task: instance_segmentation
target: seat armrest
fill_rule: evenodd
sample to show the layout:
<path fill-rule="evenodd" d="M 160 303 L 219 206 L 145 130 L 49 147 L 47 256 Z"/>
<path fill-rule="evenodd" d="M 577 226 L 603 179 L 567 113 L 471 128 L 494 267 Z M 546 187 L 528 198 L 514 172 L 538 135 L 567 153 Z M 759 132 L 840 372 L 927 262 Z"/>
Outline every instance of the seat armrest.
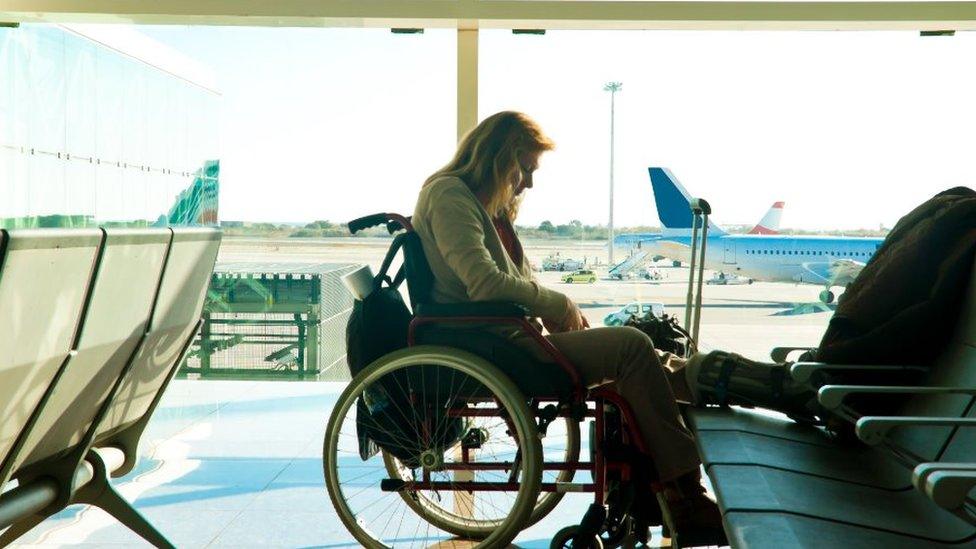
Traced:
<path fill-rule="evenodd" d="M 947 510 L 953 511 L 961 508 L 970 492 L 976 487 L 976 463 L 959 465 L 968 465 L 968 469 L 962 469 L 950 470 L 946 469 L 935 471 L 927 476 L 924 486 L 923 493 L 939 506 Z"/>
<path fill-rule="evenodd" d="M 796 351 L 809 351 L 817 349 L 815 347 L 786 346 L 775 347 L 770 351 L 770 356 L 773 361 L 779 363 L 785 362 L 789 354 Z"/>
<path fill-rule="evenodd" d="M 919 491 L 924 492 L 926 483 L 929 476 L 933 473 L 941 471 L 971 471 L 976 470 L 976 464 L 972 463 L 946 462 L 928 462 L 919 464 L 914 468 L 912 478 L 912 483 Z"/>
<path fill-rule="evenodd" d="M 855 428 L 858 438 L 864 443 L 872 446 L 881 444 L 892 429 L 899 427 L 922 427 L 937 426 L 960 427 L 976 427 L 976 418 L 942 417 L 877 416 L 864 416 L 857 420 Z"/>
<path fill-rule="evenodd" d="M 976 388 L 968 387 L 943 387 L 921 386 L 881 386 L 859 385 L 825 385 L 818 390 L 818 402 L 828 410 L 835 410 L 839 408 L 847 397 L 853 394 L 869 394 L 873 395 L 890 394 L 907 394 L 911 395 L 932 394 L 960 394 L 976 396 Z"/>
<path fill-rule="evenodd" d="M 479 317 L 502 318 L 523 318 L 527 316 L 527 310 L 520 305 L 508 302 L 470 302 L 466 303 L 452 303 L 448 304 L 434 303 L 418 303 L 416 313 L 418 317 Z"/>
<path fill-rule="evenodd" d="M 927 371 L 927 368 L 921 366 L 905 365 L 862 365 L 840 364 L 829 364 L 821 362 L 797 362 L 790 367 L 790 376 L 796 381 L 802 383 L 807 383 L 815 372 L 824 370 L 833 371 L 861 371 L 865 372 L 888 371 Z"/>

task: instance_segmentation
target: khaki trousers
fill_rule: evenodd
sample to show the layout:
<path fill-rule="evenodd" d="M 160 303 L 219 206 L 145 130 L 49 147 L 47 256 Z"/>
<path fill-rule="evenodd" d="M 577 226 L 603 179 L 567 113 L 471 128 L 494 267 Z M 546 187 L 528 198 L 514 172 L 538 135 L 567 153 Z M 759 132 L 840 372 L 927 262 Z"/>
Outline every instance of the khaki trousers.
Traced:
<path fill-rule="evenodd" d="M 546 336 L 577 368 L 584 383 L 590 388 L 600 387 L 609 388 L 623 397 L 629 404 L 636 419 L 638 429 L 650 452 L 661 480 L 667 481 L 699 468 L 700 462 L 694 438 L 684 423 L 677 406 L 676 395 L 684 401 L 690 400 L 690 394 L 682 372 L 683 360 L 668 360 L 668 368 L 662 364 L 650 338 L 642 332 L 632 327 L 610 327 L 555 334 Z M 552 361 L 530 338 L 519 338 L 515 341 L 528 350 L 540 361 Z"/>

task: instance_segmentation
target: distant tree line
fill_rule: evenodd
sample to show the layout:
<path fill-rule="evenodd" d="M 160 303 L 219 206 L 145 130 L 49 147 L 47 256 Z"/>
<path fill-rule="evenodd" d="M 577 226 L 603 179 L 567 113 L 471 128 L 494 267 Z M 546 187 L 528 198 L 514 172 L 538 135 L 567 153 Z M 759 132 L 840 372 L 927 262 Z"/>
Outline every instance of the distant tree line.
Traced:
<path fill-rule="evenodd" d="M 517 229 L 520 236 L 524 238 L 546 238 L 592 240 L 606 240 L 609 236 L 609 228 L 603 225 L 585 225 L 578 218 L 563 224 L 554 224 L 549 220 L 545 220 L 537 226 L 518 226 Z M 636 227 L 615 227 L 615 234 L 645 232 L 660 232 L 659 227 L 649 226 L 640 226 Z"/>
<path fill-rule="evenodd" d="M 292 224 L 257 223 L 234 221 L 221 221 L 221 227 L 225 235 L 236 236 L 248 236 L 306 238 L 345 237 L 351 236 L 346 223 L 336 223 L 326 220 L 319 220 L 300 226 Z M 360 237 L 365 236 L 387 236 L 386 228 L 381 226 L 361 231 L 354 236 Z"/>
<path fill-rule="evenodd" d="M 301 226 L 292 224 L 254 223 L 235 221 L 225 221 L 221 223 L 224 233 L 229 236 L 250 236 L 304 238 L 346 237 L 351 236 L 345 223 L 337 223 L 326 220 L 318 220 Z M 583 240 L 606 240 L 609 235 L 608 227 L 601 225 L 586 225 L 576 218 L 567 223 L 555 224 L 548 219 L 536 226 L 517 226 L 518 233 L 523 238 Z M 806 231 L 782 228 L 781 233 L 787 235 L 801 234 L 859 236 L 884 236 L 888 230 L 874 229 L 864 229 L 841 231 Z M 615 227 L 615 235 L 630 233 L 653 233 L 660 232 L 660 227 L 656 226 Z M 356 236 L 380 237 L 389 236 L 384 226 L 379 226 L 359 232 Z M 743 227 L 725 227 L 734 233 L 745 232 L 749 228 Z"/>

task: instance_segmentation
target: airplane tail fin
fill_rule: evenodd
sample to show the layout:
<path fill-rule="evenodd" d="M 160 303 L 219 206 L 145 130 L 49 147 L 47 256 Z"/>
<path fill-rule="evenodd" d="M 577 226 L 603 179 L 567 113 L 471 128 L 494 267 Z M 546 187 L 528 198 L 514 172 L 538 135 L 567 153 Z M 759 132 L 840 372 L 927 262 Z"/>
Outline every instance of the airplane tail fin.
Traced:
<path fill-rule="evenodd" d="M 757 234 L 774 235 L 779 234 L 780 224 L 785 202 L 779 201 L 774 203 L 757 225 L 750 230 L 747 234 Z"/>
<path fill-rule="evenodd" d="M 668 168 L 648 167 L 663 236 L 691 236 L 692 230 L 692 215 L 690 209 L 691 196 Z M 726 234 L 710 218 L 709 223 L 709 234 L 714 235 Z"/>

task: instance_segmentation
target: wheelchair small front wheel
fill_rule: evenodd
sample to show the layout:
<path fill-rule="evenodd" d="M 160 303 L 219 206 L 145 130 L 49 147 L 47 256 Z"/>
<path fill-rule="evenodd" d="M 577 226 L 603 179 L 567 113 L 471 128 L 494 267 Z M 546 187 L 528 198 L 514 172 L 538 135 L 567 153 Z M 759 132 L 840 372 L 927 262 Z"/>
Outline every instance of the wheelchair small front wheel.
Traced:
<path fill-rule="evenodd" d="M 606 530 L 605 534 L 601 538 L 603 546 L 607 548 L 614 548 L 621 547 L 627 537 L 632 535 L 634 525 L 634 521 L 629 515 L 625 515 L 620 520 L 610 521 L 605 526 Z"/>
<path fill-rule="evenodd" d="M 558 531 L 552 539 L 550 543 L 550 549 L 603 549 L 603 543 L 599 535 L 586 536 L 586 540 L 582 544 L 574 542 L 579 528 L 578 524 L 564 528 Z"/>
<path fill-rule="evenodd" d="M 526 524 L 538 500 L 542 475 L 542 448 L 532 413 L 517 386 L 493 365 L 470 353 L 447 347 L 417 346 L 385 355 L 358 374 L 340 395 L 327 424 L 323 453 L 325 482 L 334 507 L 345 527 L 365 548 L 432 546 L 456 536 L 482 541 L 476 547 L 504 547 Z"/>

